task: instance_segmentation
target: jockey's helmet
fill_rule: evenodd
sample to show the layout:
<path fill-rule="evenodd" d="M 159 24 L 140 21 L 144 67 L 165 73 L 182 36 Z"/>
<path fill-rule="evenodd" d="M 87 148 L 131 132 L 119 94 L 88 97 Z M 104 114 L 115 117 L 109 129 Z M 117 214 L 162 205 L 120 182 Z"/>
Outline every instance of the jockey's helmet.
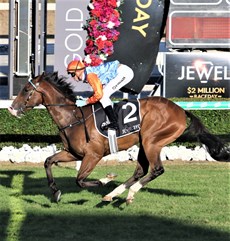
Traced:
<path fill-rule="evenodd" d="M 67 69 L 67 73 L 72 75 L 73 73 L 74 76 L 71 76 L 73 77 L 75 76 L 75 73 L 77 71 L 79 71 L 85 69 L 85 66 L 83 62 L 79 60 L 73 60 L 68 64 Z"/>

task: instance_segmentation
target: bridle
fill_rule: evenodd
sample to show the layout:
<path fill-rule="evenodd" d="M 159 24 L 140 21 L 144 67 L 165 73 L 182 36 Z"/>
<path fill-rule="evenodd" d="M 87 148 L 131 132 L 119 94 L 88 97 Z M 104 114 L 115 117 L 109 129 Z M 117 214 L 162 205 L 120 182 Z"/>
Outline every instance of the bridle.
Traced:
<path fill-rule="evenodd" d="M 58 106 L 62 107 L 63 105 L 63 107 L 68 106 L 77 106 L 74 104 L 46 104 L 44 103 L 44 99 L 43 97 L 47 95 L 41 91 L 40 91 L 37 89 L 40 84 L 38 81 L 35 85 L 30 78 L 28 81 L 32 86 L 33 88 L 29 94 L 29 95 L 26 100 L 25 103 L 25 108 L 33 108 L 36 106 L 34 105 L 35 106 L 30 105 L 32 106 L 27 106 L 27 104 L 30 99 L 35 91 L 41 94 L 43 101 L 42 100 L 42 105 L 44 105 L 46 107 L 54 106 Z"/>
<path fill-rule="evenodd" d="M 29 79 L 28 81 L 32 86 L 33 88 L 30 92 L 24 104 L 25 104 L 25 108 L 33 108 L 36 106 L 31 106 L 27 105 L 27 104 L 31 98 L 33 94 L 35 91 L 41 94 L 43 99 L 43 95 L 44 96 L 46 95 L 42 92 L 38 90 L 37 91 L 37 87 L 38 87 L 40 83 L 38 81 L 35 85 L 32 81 L 32 79 Z"/>
<path fill-rule="evenodd" d="M 28 81 L 31 85 L 33 88 L 30 92 L 25 102 L 25 108 L 33 108 L 36 106 L 31 106 L 27 105 L 32 96 L 35 91 L 41 94 L 43 99 L 42 104 L 43 105 L 47 108 L 48 107 L 55 106 L 64 107 L 69 106 L 73 106 L 77 107 L 75 104 L 46 104 L 44 103 L 44 99 L 45 93 L 42 92 L 37 89 L 40 83 L 38 81 L 35 85 L 30 78 L 29 80 L 28 80 Z M 93 114 L 92 112 L 89 116 L 88 115 L 85 119 L 84 113 L 81 107 L 78 107 L 79 108 L 82 115 L 82 117 L 81 119 L 74 122 L 63 127 L 58 127 L 59 131 L 63 132 L 64 130 L 68 128 L 72 128 L 73 126 L 83 124 L 84 126 L 86 138 L 86 141 L 89 142 L 89 137 L 88 133 L 86 129 L 85 121 L 90 118 Z M 76 115 L 75 118 L 78 118 Z"/>

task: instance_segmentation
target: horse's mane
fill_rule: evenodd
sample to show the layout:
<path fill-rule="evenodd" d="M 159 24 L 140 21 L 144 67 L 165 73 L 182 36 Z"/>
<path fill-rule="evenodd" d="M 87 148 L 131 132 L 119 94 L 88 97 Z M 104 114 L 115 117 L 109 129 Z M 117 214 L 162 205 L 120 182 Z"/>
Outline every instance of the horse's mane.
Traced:
<path fill-rule="evenodd" d="M 74 102 L 76 101 L 76 98 L 72 89 L 71 84 L 66 81 L 67 79 L 67 77 L 63 76 L 58 76 L 58 72 L 55 72 L 51 73 L 45 73 L 44 78 L 42 78 L 55 86 L 53 87 L 55 87 L 59 90 L 69 99 Z"/>

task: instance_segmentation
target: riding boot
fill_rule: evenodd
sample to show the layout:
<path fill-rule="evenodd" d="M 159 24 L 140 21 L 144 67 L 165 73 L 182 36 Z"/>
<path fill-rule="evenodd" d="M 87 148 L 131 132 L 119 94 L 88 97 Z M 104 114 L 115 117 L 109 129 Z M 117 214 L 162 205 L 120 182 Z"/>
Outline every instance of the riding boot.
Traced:
<path fill-rule="evenodd" d="M 107 115 L 110 122 L 105 128 L 107 129 L 111 128 L 112 129 L 118 130 L 119 128 L 117 121 L 117 118 L 112 107 L 113 106 L 108 106 L 104 108 L 106 115 Z"/>

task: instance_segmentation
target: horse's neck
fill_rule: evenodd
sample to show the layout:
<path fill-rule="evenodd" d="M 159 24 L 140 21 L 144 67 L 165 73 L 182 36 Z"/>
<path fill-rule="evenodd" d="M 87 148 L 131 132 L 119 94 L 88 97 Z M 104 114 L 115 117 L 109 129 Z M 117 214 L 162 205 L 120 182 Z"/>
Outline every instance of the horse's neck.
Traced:
<path fill-rule="evenodd" d="M 46 109 L 47 109 L 52 118 L 59 128 L 61 128 L 67 125 L 71 124 L 71 122 L 76 121 L 77 118 L 81 116 L 80 111 L 76 109 L 75 103 L 63 96 L 59 91 L 55 89 L 54 91 L 50 91 L 45 95 L 44 100 L 44 104 L 46 105 Z M 74 111 L 74 116 L 73 114 Z"/>

